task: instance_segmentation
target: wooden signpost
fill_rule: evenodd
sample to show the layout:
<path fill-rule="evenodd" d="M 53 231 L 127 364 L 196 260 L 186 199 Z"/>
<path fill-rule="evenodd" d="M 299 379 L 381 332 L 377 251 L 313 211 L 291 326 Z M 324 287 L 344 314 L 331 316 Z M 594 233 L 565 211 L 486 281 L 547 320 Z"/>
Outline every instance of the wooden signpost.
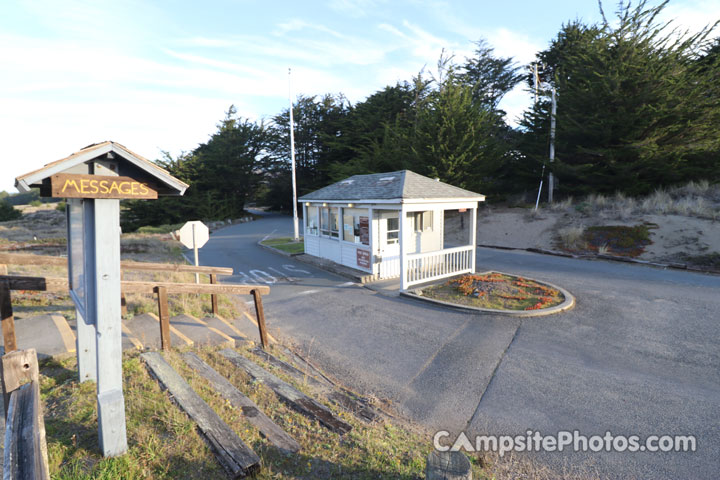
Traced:
<path fill-rule="evenodd" d="M 68 273 L 71 297 L 76 306 L 77 318 L 77 356 L 80 381 L 95 380 L 97 384 L 97 401 L 100 446 L 105 457 L 121 455 L 127 451 L 122 365 L 120 249 L 119 199 L 153 199 L 160 195 L 182 195 L 188 186 L 149 161 L 114 142 L 104 142 L 86 147 L 64 159 L 48 164 L 43 168 L 18 177 L 15 184 L 19 191 L 26 191 L 39 186 L 42 195 L 67 198 L 68 252 Z"/>

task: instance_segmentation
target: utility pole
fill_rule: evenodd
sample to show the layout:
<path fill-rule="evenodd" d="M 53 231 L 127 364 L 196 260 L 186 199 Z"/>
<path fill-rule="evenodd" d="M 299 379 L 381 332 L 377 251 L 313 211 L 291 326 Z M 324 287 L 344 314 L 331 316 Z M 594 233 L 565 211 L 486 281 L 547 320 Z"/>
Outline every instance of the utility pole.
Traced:
<path fill-rule="evenodd" d="M 538 66 L 537 62 L 533 65 L 534 71 L 535 97 L 535 104 L 536 106 L 538 101 L 539 79 L 538 70 Z M 543 162 L 543 166 L 541 174 L 541 179 L 536 200 L 535 209 L 533 210 L 537 211 L 541 194 L 543 184 L 545 167 L 545 162 Z"/>
<path fill-rule="evenodd" d="M 556 91 L 553 86 L 552 93 L 551 119 L 550 138 L 550 142 L 549 161 L 552 165 L 555 157 L 555 142 L 556 120 Z M 551 168 L 549 172 L 548 193 L 548 202 L 553 203 L 554 177 Z"/>
<path fill-rule="evenodd" d="M 297 201 L 296 178 L 296 170 L 295 153 L 294 136 L 293 107 L 291 81 L 291 69 L 288 67 L 289 105 L 290 103 L 289 116 L 290 138 L 291 155 L 292 175 L 293 203 L 293 211 L 294 241 L 299 241 L 299 229 L 298 222 Z"/>

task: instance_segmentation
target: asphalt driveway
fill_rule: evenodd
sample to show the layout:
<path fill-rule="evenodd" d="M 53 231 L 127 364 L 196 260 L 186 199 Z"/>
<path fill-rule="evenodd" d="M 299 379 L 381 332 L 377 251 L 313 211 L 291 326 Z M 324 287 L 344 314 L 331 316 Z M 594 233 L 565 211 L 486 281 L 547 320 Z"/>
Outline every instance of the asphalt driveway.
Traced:
<path fill-rule="evenodd" d="M 564 286 L 576 296 L 578 306 L 565 314 L 525 319 L 451 311 L 406 299 L 390 298 L 314 268 L 262 250 L 255 243 L 266 235 L 289 234 L 292 222 L 286 217 L 270 217 L 250 223 L 232 226 L 216 232 L 201 253 L 202 264 L 232 266 L 239 272 L 233 281 L 265 281 L 273 290 L 265 301 L 271 331 L 297 345 L 312 360 L 353 388 L 391 400 L 397 409 L 432 430 L 464 430 L 470 434 L 525 434 L 529 429 L 546 434 L 577 430 L 585 436 L 600 435 L 693 435 L 697 437 L 697 451 L 678 453 L 545 453 L 533 458 L 556 465 L 583 465 L 613 478 L 716 478 L 720 468 L 720 324 L 720 277 L 622 264 L 551 257 L 536 254 L 478 249 L 478 270 L 492 269 L 525 275 Z"/>

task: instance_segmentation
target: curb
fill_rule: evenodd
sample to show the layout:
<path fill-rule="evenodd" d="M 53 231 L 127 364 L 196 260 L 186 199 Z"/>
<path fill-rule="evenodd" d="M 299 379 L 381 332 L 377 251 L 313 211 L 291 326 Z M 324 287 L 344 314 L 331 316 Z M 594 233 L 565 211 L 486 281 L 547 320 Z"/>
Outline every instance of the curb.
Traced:
<path fill-rule="evenodd" d="M 682 270 L 713 275 L 720 275 L 720 269 L 710 268 L 677 263 L 662 263 L 636 259 L 625 257 L 605 254 L 591 255 L 574 254 L 531 247 L 527 248 L 519 247 L 511 247 L 495 245 L 478 244 L 477 247 L 500 250 L 515 251 L 524 251 L 546 255 L 577 259 L 590 260 L 603 260 L 634 264 L 666 269 Z"/>
<path fill-rule="evenodd" d="M 422 289 L 409 290 L 405 292 L 401 291 L 399 295 L 439 305 L 467 311 L 516 317 L 534 317 L 551 315 L 564 312 L 574 308 L 576 303 L 575 298 L 570 292 L 563 288 L 548 282 L 537 280 L 527 276 L 523 276 L 523 278 L 537 282 L 555 289 L 561 292 L 565 298 L 564 302 L 558 305 L 546 309 L 523 311 L 501 310 L 467 306 L 429 298 L 421 295 Z M 516 277 L 517 275 L 504 272 L 492 271 L 486 271 L 479 274 L 499 273 Z"/>
<path fill-rule="evenodd" d="M 294 257 L 304 254 L 302 253 L 291 253 L 283 251 L 267 245 L 261 244 L 262 240 L 257 242 L 257 245 L 265 249 L 284 256 L 289 257 Z"/>

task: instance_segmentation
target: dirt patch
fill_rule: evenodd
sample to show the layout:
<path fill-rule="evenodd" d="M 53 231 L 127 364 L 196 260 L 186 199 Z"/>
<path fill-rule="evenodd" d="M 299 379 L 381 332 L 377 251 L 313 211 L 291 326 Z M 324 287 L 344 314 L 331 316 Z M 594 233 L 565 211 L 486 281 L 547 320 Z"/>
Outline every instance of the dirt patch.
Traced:
<path fill-rule="evenodd" d="M 565 301 L 564 295 L 558 290 L 533 280 L 495 272 L 484 274 L 469 274 L 454 278 L 440 285 L 430 287 L 422 289 L 422 296 L 433 299 L 471 307 L 498 310 L 527 311 L 548 308 L 558 305 Z"/>

